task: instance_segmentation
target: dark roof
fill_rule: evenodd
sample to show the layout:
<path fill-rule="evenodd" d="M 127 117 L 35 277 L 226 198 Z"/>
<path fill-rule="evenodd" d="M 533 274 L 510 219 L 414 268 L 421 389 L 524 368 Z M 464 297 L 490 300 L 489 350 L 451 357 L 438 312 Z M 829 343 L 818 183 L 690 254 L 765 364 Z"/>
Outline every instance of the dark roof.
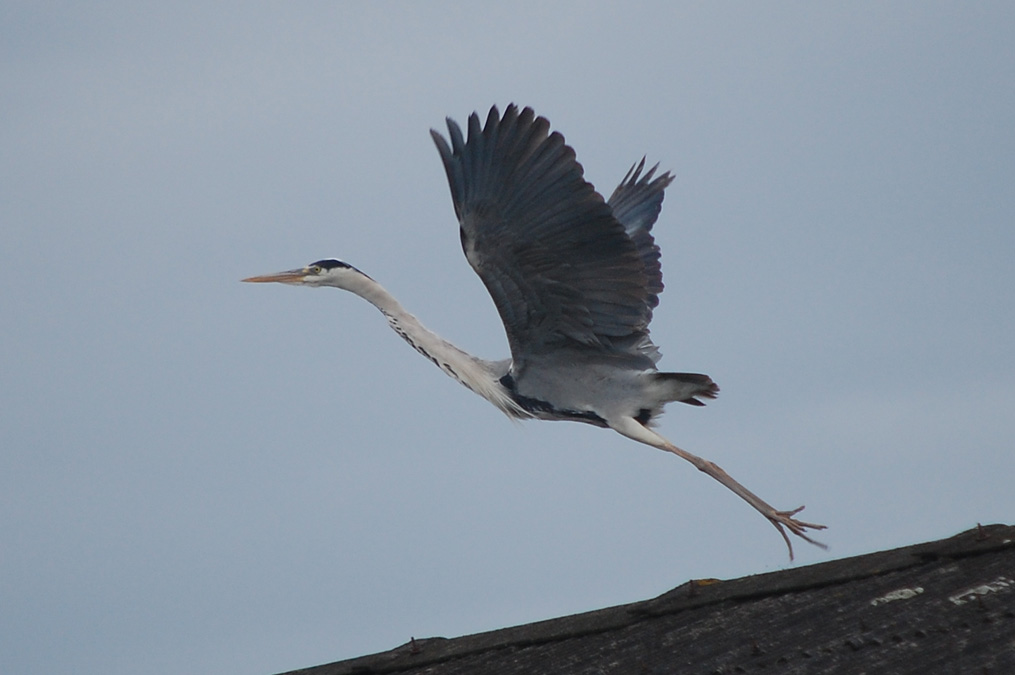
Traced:
<path fill-rule="evenodd" d="M 721 675 L 737 673 L 1015 673 L 1015 526 L 993 525 L 977 528 L 943 540 L 819 564 L 730 580 L 692 580 L 654 599 L 465 637 L 417 639 L 390 651 L 295 671 L 301 675 L 362 675 L 374 672 L 438 675 L 572 673 L 632 674 L 697 673 Z"/>

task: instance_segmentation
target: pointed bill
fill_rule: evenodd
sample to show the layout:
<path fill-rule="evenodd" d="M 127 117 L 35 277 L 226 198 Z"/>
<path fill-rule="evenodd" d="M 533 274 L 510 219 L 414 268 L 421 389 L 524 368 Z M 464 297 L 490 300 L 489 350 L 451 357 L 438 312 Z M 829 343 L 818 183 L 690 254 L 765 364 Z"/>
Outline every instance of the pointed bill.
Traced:
<path fill-rule="evenodd" d="M 310 272 L 309 268 L 301 268 L 277 273 L 246 278 L 241 280 L 242 282 L 261 283 L 274 282 L 294 284 L 301 283 Z"/>

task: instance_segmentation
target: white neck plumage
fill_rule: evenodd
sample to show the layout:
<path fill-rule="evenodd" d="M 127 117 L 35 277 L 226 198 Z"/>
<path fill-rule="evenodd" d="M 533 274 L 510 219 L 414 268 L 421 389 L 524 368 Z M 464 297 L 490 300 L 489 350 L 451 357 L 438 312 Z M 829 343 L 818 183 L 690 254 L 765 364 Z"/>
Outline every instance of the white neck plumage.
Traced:
<path fill-rule="evenodd" d="M 525 417 L 529 416 L 515 401 L 499 380 L 506 372 L 500 372 L 495 363 L 478 358 L 462 350 L 425 327 L 415 316 L 410 313 L 382 286 L 367 275 L 355 269 L 354 274 L 345 276 L 337 287 L 347 290 L 363 298 L 375 306 L 386 318 L 391 328 L 418 352 L 437 366 L 445 373 L 490 402 L 510 417 Z"/>

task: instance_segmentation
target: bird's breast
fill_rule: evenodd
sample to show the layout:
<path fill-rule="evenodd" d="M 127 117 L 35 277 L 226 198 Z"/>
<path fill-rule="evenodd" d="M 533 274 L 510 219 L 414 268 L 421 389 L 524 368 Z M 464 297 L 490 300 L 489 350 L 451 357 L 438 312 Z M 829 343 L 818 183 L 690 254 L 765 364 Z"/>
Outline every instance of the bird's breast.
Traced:
<path fill-rule="evenodd" d="M 500 383 L 509 393 L 512 399 L 528 414 L 538 419 L 562 421 L 573 421 L 582 422 L 602 427 L 608 427 L 606 421 L 593 410 L 577 406 L 559 405 L 550 400 L 535 396 L 528 396 L 519 392 L 516 381 L 510 373 L 500 378 Z"/>

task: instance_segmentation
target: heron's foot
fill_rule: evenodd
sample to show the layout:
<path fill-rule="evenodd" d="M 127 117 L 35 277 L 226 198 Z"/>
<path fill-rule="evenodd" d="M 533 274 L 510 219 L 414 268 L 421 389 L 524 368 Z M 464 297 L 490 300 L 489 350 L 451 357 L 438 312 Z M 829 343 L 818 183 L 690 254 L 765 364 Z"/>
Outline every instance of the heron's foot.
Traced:
<path fill-rule="evenodd" d="M 793 510 L 785 511 L 772 510 L 765 515 L 781 534 L 788 548 L 791 562 L 794 557 L 792 545 L 784 527 L 792 533 L 811 544 L 827 550 L 827 545 L 813 539 L 806 534 L 807 530 L 821 530 L 826 529 L 825 525 L 810 523 L 792 517 L 804 509 L 804 505 Z"/>

